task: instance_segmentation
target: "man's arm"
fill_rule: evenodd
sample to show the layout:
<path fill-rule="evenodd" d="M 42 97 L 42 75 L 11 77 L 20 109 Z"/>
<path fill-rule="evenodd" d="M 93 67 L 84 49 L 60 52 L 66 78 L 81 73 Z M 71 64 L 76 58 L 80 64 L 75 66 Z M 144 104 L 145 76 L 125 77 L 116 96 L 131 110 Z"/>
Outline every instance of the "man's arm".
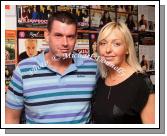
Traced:
<path fill-rule="evenodd" d="M 5 123 L 8 124 L 19 124 L 20 123 L 20 119 L 22 110 L 17 110 L 6 107 L 5 108 Z"/>
<path fill-rule="evenodd" d="M 20 123 L 20 119 L 22 112 L 23 107 L 24 109 L 24 105 L 23 88 L 23 83 L 22 76 L 19 66 L 19 64 L 13 72 L 13 75 L 7 91 L 5 97 L 5 123 L 8 124 L 18 124 Z"/>

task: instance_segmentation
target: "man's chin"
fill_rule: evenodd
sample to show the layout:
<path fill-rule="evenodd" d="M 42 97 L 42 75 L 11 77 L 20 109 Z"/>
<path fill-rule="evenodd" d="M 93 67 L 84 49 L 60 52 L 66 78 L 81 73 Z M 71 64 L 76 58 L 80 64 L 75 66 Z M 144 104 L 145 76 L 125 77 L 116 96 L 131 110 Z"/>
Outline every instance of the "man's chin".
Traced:
<path fill-rule="evenodd" d="M 64 52 L 66 53 L 62 53 L 54 55 L 52 58 L 56 60 L 62 60 L 69 59 L 69 57 L 71 53 L 70 53 Z"/>

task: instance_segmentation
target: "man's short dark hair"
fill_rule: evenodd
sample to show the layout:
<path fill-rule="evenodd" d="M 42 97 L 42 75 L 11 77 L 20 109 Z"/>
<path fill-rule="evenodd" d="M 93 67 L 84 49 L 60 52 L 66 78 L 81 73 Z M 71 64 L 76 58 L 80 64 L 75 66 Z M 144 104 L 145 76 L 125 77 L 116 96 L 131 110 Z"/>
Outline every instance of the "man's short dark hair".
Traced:
<path fill-rule="evenodd" d="M 51 31 L 53 22 L 56 20 L 62 22 L 63 23 L 70 24 L 74 24 L 76 27 L 77 29 L 77 20 L 75 16 L 69 12 L 65 11 L 58 11 L 53 13 L 51 13 L 53 14 L 49 17 L 47 27 L 48 31 Z"/>

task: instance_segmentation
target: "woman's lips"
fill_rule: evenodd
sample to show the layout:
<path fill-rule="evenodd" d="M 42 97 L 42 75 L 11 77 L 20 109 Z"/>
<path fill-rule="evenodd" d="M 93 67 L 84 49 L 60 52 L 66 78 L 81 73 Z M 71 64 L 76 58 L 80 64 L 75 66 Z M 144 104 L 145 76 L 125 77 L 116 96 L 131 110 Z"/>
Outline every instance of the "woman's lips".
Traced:
<path fill-rule="evenodd" d="M 105 58 L 104 56 L 105 60 L 110 61 L 114 59 L 116 57 L 114 56 L 105 56 Z"/>

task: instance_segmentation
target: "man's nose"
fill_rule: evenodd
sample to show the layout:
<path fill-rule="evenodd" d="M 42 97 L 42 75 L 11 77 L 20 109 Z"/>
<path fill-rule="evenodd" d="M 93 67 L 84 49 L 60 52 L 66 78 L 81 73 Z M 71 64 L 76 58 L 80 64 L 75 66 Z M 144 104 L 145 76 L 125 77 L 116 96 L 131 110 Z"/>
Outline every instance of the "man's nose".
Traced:
<path fill-rule="evenodd" d="M 68 45 L 68 41 L 67 37 L 63 37 L 63 45 L 66 46 Z"/>

